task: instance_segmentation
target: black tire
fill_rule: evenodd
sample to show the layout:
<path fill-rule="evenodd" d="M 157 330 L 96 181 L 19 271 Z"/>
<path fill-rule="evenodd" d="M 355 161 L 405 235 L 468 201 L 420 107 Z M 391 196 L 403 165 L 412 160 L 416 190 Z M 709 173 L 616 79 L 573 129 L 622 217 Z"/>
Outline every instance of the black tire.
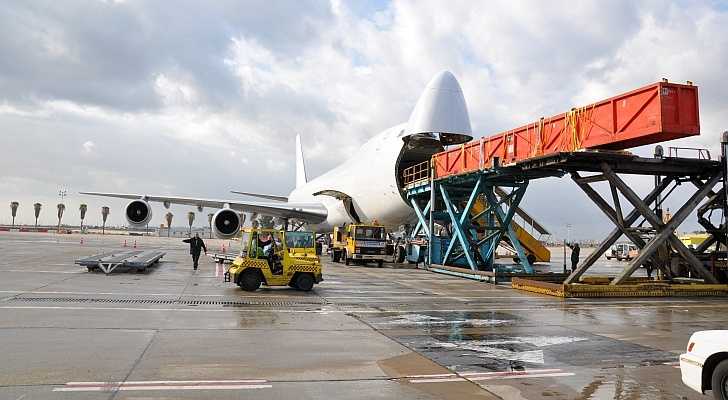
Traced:
<path fill-rule="evenodd" d="M 606 256 L 607 261 L 608 260 L 611 260 L 611 257 L 610 256 Z"/>
<path fill-rule="evenodd" d="M 535 255 L 531 254 L 529 254 L 527 255 L 527 259 L 529 263 L 530 264 L 534 264 L 536 262 L 536 258 Z"/>
<path fill-rule="evenodd" d="M 383 266 L 383 260 L 378 260 L 377 262 L 377 266 L 380 268 L 384 267 Z"/>
<path fill-rule="evenodd" d="M 395 262 L 398 263 L 403 263 L 405 259 L 405 252 L 403 247 L 399 246 L 398 245 L 395 251 Z"/>
<path fill-rule="evenodd" d="M 334 250 L 333 249 L 332 254 L 333 261 L 337 263 L 340 262 L 341 253 L 338 251 Z"/>
<path fill-rule="evenodd" d="M 718 364 L 713 371 L 712 377 L 711 384 L 713 395 L 715 400 L 728 400 L 728 360 L 724 360 Z"/>
<path fill-rule="evenodd" d="M 295 284 L 298 289 L 304 291 L 309 291 L 313 288 L 314 282 L 314 278 L 311 274 L 307 273 L 302 273 L 297 276 Z"/>
<path fill-rule="evenodd" d="M 350 265 L 351 260 L 348 257 L 347 251 L 343 249 L 341 257 L 345 260 L 344 261 L 345 265 Z"/>
<path fill-rule="evenodd" d="M 260 286 L 262 282 L 259 271 L 255 269 L 248 269 L 241 274 L 238 284 L 243 290 L 251 292 L 256 291 Z"/>

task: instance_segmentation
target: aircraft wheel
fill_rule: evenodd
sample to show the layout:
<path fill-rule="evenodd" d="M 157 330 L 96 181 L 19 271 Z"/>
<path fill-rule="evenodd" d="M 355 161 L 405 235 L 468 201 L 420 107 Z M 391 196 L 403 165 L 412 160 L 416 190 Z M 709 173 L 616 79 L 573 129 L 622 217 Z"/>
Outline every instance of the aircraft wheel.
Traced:
<path fill-rule="evenodd" d="M 260 286 L 262 282 L 261 279 L 260 274 L 257 270 L 253 269 L 248 269 L 240 275 L 239 281 L 239 285 L 243 290 L 251 292 L 256 291 Z"/>
<path fill-rule="evenodd" d="M 310 291 L 313 287 L 314 283 L 314 279 L 312 275 L 308 273 L 299 274 L 296 280 L 296 286 L 299 290 L 306 291 Z"/>

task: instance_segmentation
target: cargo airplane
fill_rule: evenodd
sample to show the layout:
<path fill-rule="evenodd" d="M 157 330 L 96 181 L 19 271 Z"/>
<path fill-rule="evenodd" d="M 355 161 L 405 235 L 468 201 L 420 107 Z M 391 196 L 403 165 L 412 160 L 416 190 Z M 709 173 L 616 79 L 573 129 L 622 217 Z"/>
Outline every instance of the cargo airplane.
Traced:
<path fill-rule="evenodd" d="M 161 202 L 166 207 L 176 204 L 220 209 L 214 214 L 212 228 L 219 238 L 231 238 L 238 233 L 244 220 L 240 213 L 255 213 L 307 224 L 308 228 L 318 232 L 326 232 L 341 224 L 376 220 L 390 229 L 414 222 L 415 216 L 406 198 L 402 177 L 404 169 L 430 159 L 432 154 L 444 150 L 444 146 L 463 143 L 471 139 L 472 130 L 466 104 L 460 85 L 452 73 L 443 70 L 431 80 L 419 98 L 408 121 L 385 130 L 368 141 L 356 152 L 356 156 L 318 177 L 308 180 L 299 136 L 296 137 L 296 187 L 286 196 L 241 192 L 233 192 L 257 198 L 264 201 L 225 200 L 156 195 L 86 192 L 80 194 L 130 199 L 124 213 L 130 227 L 145 227 L 153 217 L 150 202 Z"/>

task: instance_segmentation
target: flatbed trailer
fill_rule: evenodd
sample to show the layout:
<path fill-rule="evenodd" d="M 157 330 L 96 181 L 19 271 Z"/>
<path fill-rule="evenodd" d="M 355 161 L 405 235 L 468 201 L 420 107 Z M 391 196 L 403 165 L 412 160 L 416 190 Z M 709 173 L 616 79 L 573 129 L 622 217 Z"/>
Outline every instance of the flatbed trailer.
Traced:
<path fill-rule="evenodd" d="M 125 267 L 134 269 L 137 271 L 143 271 L 158 262 L 167 253 L 157 250 L 117 250 L 97 254 L 75 260 L 75 264 L 87 267 L 89 272 L 99 269 L 108 274 L 112 272 L 119 267 Z"/>

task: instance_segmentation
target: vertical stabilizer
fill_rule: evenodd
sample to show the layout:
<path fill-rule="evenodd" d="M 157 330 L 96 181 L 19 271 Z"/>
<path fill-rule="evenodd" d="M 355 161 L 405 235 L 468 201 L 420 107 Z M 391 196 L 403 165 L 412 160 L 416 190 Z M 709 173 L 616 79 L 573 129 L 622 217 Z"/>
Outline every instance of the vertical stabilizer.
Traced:
<path fill-rule="evenodd" d="M 296 134 L 296 188 L 299 188 L 304 185 L 307 181 L 307 177 L 301 143 L 300 134 Z"/>

